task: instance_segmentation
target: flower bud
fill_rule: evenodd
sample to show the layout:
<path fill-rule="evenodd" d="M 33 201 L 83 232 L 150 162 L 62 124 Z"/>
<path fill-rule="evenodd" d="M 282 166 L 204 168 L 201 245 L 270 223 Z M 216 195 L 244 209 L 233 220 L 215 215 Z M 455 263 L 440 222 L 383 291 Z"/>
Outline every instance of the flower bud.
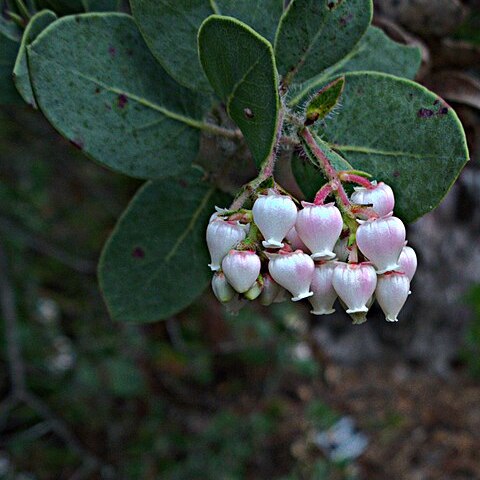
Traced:
<path fill-rule="evenodd" d="M 392 213 L 394 208 L 395 202 L 394 195 L 391 187 L 382 182 L 377 183 L 372 181 L 373 188 L 369 189 L 362 187 L 355 187 L 354 192 L 351 196 L 351 201 L 358 205 L 372 205 L 373 210 L 381 217 L 385 216 Z"/>
<path fill-rule="evenodd" d="M 261 295 L 263 288 L 263 279 L 257 279 L 251 288 L 244 294 L 245 298 L 251 301 L 255 300 L 256 299 Z"/>
<path fill-rule="evenodd" d="M 376 289 L 376 297 L 379 304 L 386 316 L 386 320 L 390 322 L 394 322 L 398 321 L 397 316 L 401 310 L 405 303 L 409 294 L 410 284 L 408 277 L 405 273 L 395 272 L 390 272 L 379 276 Z"/>
<path fill-rule="evenodd" d="M 270 274 L 265 274 L 263 278 L 264 282 L 263 289 L 259 298 L 260 303 L 264 306 L 268 306 L 272 304 L 282 289 L 282 287 L 274 281 Z"/>
<path fill-rule="evenodd" d="M 339 239 L 336 243 L 334 248 L 333 251 L 335 254 L 338 260 L 341 261 L 346 262 L 348 259 L 350 254 L 350 250 L 348 248 L 348 244 L 349 238 L 347 235 L 347 237 Z"/>
<path fill-rule="evenodd" d="M 292 249 L 292 251 L 301 250 L 305 253 L 309 252 L 308 248 L 304 243 L 298 234 L 295 227 L 292 227 L 292 228 L 287 234 L 285 238 L 290 244 Z"/>
<path fill-rule="evenodd" d="M 314 268 L 314 262 L 308 255 L 299 250 L 295 252 L 283 254 L 268 254 L 270 260 L 268 266 L 270 274 L 275 281 L 290 292 L 294 296 L 291 300 L 296 301 L 312 296 L 314 294 L 310 290 L 310 286 L 313 276 Z"/>
<path fill-rule="evenodd" d="M 298 212 L 296 227 L 299 236 L 312 253 L 311 257 L 315 260 L 326 260 L 336 258 L 333 249 L 341 233 L 343 226 L 343 222 L 341 214 L 337 207 L 332 203 L 325 205 L 316 205 L 311 203 L 301 202 L 304 208 Z"/>
<path fill-rule="evenodd" d="M 222 269 L 228 281 L 238 293 L 245 293 L 253 286 L 260 272 L 261 264 L 260 258 L 252 251 L 245 251 L 231 250 L 223 260 L 222 263 Z"/>
<path fill-rule="evenodd" d="M 332 284 L 333 274 L 336 267 L 335 263 L 329 262 L 315 265 L 315 268 L 310 289 L 314 292 L 314 295 L 308 299 L 313 307 L 312 314 L 317 315 L 327 315 L 335 312 L 333 305 L 337 297 L 337 294 Z"/>
<path fill-rule="evenodd" d="M 406 232 L 403 222 L 397 217 L 390 216 L 376 219 L 372 219 L 361 223 L 357 231 L 356 238 L 357 244 L 360 251 L 374 264 L 378 274 L 399 269 L 398 259 L 405 243 Z"/>
<path fill-rule="evenodd" d="M 414 249 L 408 246 L 404 246 L 400 255 L 398 262 L 400 266 L 400 271 L 405 273 L 411 282 L 415 274 L 417 267 L 417 257 Z"/>
<path fill-rule="evenodd" d="M 232 248 L 245 239 L 246 235 L 247 226 L 241 224 L 237 222 L 226 221 L 219 218 L 208 224 L 206 235 L 207 244 L 211 258 L 211 262 L 209 265 L 212 271 L 220 270 L 222 260 Z"/>
<path fill-rule="evenodd" d="M 212 284 L 211 282 L 213 292 L 218 300 L 222 303 L 226 303 L 230 301 L 234 297 L 235 293 L 233 289 L 229 284 L 223 272 L 216 272 L 212 278 Z"/>
<path fill-rule="evenodd" d="M 334 288 L 338 295 L 348 307 L 346 312 L 349 314 L 364 312 L 368 312 L 367 302 L 369 301 L 375 290 L 377 281 L 377 277 L 374 267 L 367 263 L 354 264 L 338 263 L 334 271 L 332 282 Z"/>
<path fill-rule="evenodd" d="M 255 202 L 252 209 L 253 217 L 255 223 L 264 237 L 263 246 L 266 248 L 280 248 L 284 245 L 282 242 L 286 235 L 295 224 L 297 216 L 297 209 L 292 199 L 288 196 L 279 194 L 270 188 L 268 194 L 259 196 Z"/>

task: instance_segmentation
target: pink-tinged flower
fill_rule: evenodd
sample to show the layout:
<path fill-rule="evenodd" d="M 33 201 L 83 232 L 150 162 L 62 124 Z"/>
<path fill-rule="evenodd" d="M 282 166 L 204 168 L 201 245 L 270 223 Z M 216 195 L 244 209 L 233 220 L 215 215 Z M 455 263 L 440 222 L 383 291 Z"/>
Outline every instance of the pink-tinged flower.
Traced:
<path fill-rule="evenodd" d="M 332 283 L 334 271 L 336 267 L 335 263 L 331 262 L 326 262 L 315 266 L 312 282 L 310 287 L 314 294 L 313 296 L 309 298 L 309 301 L 313 307 L 312 314 L 317 315 L 327 315 L 335 312 L 333 305 L 337 297 L 337 294 Z"/>
<path fill-rule="evenodd" d="M 333 251 L 335 254 L 338 260 L 341 261 L 346 262 L 348 259 L 350 254 L 350 250 L 348 248 L 348 243 L 349 239 L 348 236 L 347 237 L 339 239 L 336 243 Z"/>
<path fill-rule="evenodd" d="M 394 194 L 391 187 L 382 182 L 377 183 L 372 181 L 374 188 L 370 189 L 363 187 L 355 187 L 355 191 L 351 196 L 351 201 L 358 205 L 372 205 L 373 210 L 381 217 L 385 216 L 392 213 L 394 208 L 395 203 Z"/>
<path fill-rule="evenodd" d="M 417 267 L 417 257 L 414 249 L 408 246 L 404 246 L 400 255 L 398 262 L 400 266 L 400 271 L 405 273 L 411 282 L 415 274 Z"/>
<path fill-rule="evenodd" d="M 219 218 L 208 224 L 206 235 L 207 244 L 211 258 L 211 262 L 209 265 L 212 271 L 216 271 L 220 270 L 222 260 L 232 248 L 245 239 L 248 227 L 237 222 L 226 221 Z"/>
<path fill-rule="evenodd" d="M 268 194 L 259 196 L 255 202 L 252 209 L 253 217 L 255 223 L 264 237 L 263 246 L 266 248 L 280 248 L 284 246 L 282 242 L 290 230 L 295 224 L 297 216 L 297 209 L 292 199 L 288 196 L 279 194 L 270 188 Z"/>
<path fill-rule="evenodd" d="M 277 283 L 273 279 L 270 274 L 264 274 L 264 283 L 262 292 L 259 298 L 260 303 L 265 306 L 268 306 L 272 304 L 283 288 Z"/>
<path fill-rule="evenodd" d="M 310 290 L 310 286 L 313 276 L 315 266 L 313 260 L 306 254 L 299 250 L 295 252 L 283 254 L 268 254 L 270 260 L 268 266 L 270 274 L 275 281 L 290 292 L 293 296 L 292 300 L 297 301 L 314 295 Z"/>
<path fill-rule="evenodd" d="M 374 292 L 377 282 L 377 275 L 373 266 L 367 263 L 354 264 L 338 263 L 334 271 L 332 282 L 334 288 L 340 298 L 348 306 L 347 313 L 351 314 L 363 312 L 368 312 L 367 304 Z"/>
<path fill-rule="evenodd" d="M 308 248 L 304 243 L 298 234 L 295 227 L 292 227 L 292 228 L 287 234 L 285 238 L 290 244 L 291 245 L 292 251 L 301 250 L 305 253 L 309 252 Z"/>
<path fill-rule="evenodd" d="M 252 251 L 245 251 L 231 250 L 225 257 L 222 262 L 222 269 L 228 281 L 238 293 L 245 293 L 253 286 L 260 272 L 261 264 L 260 258 Z"/>
<path fill-rule="evenodd" d="M 398 270 L 400 266 L 398 263 L 399 257 L 405 244 L 406 233 L 404 224 L 399 218 L 391 216 L 376 219 L 372 219 L 361 223 L 357 231 L 356 236 L 357 245 L 360 250 L 374 265 L 379 275 L 388 271 Z"/>
<path fill-rule="evenodd" d="M 312 253 L 311 257 L 315 260 L 326 260 L 336 258 L 333 249 L 342 231 L 343 226 L 343 222 L 341 214 L 337 207 L 332 203 L 325 205 L 317 205 L 306 202 L 301 202 L 304 208 L 298 212 L 297 221 L 295 227 L 300 237 Z"/>
<path fill-rule="evenodd" d="M 376 291 L 376 297 L 379 304 L 386 316 L 386 320 L 390 322 L 394 322 L 398 321 L 397 316 L 401 310 L 405 303 L 409 294 L 410 284 L 409 278 L 406 274 L 398 272 L 390 272 L 379 276 Z"/>
<path fill-rule="evenodd" d="M 211 282 L 213 292 L 218 300 L 222 303 L 226 303 L 232 300 L 235 294 L 235 292 L 228 282 L 223 272 L 216 272 L 212 278 L 212 284 Z"/>

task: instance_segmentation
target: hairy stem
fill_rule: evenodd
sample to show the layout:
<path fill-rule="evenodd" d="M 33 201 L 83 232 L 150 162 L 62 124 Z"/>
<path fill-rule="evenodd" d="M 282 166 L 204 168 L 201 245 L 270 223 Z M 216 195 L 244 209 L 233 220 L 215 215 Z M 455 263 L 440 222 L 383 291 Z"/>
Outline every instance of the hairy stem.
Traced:
<path fill-rule="evenodd" d="M 345 172 L 339 172 L 339 177 L 342 182 L 353 183 L 360 185 L 368 189 L 373 189 L 374 187 L 370 181 L 366 178 L 359 175 L 347 173 Z"/>
<path fill-rule="evenodd" d="M 314 202 L 315 205 L 323 205 L 327 197 L 333 192 L 333 188 L 331 184 L 327 183 L 318 191 L 315 197 Z"/>
<path fill-rule="evenodd" d="M 239 129 L 229 129 L 210 123 L 203 123 L 201 128 L 206 132 L 234 140 L 241 140 L 243 137 L 243 135 Z"/>

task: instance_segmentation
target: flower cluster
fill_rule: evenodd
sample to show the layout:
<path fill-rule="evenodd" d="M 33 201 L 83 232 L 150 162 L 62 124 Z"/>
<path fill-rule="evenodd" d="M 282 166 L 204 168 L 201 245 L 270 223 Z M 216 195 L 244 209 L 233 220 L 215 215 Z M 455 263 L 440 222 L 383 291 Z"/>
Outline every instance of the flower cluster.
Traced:
<path fill-rule="evenodd" d="M 248 301 L 257 299 L 264 306 L 287 299 L 289 293 L 293 302 L 308 299 L 312 307 L 311 313 L 315 315 L 332 314 L 336 298 L 357 323 L 364 322 L 369 309 L 376 298 L 388 321 L 395 321 L 410 292 L 410 284 L 418 264 L 414 250 L 406 245 L 406 232 L 403 222 L 393 215 L 394 197 L 392 189 L 387 184 L 364 181 L 362 187 L 356 187 L 348 200 L 348 210 L 338 208 L 335 203 L 324 204 L 325 195 L 317 195 L 315 203 L 301 202 L 301 207 L 288 195 L 274 188 L 256 196 L 252 210 L 231 211 L 218 209 L 211 217 L 207 230 L 207 243 L 211 257 L 210 269 L 214 272 L 212 287 L 216 297 L 233 311 L 237 311 Z"/>

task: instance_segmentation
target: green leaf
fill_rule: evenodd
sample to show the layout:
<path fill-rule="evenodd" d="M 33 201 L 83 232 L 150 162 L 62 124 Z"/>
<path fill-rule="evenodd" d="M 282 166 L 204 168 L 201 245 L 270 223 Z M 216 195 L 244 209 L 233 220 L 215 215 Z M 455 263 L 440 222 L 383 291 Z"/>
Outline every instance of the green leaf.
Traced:
<path fill-rule="evenodd" d="M 21 99 L 18 94 L 13 83 L 12 74 L 20 43 L 21 33 L 20 29 L 12 22 L 6 20 L 0 15 L 0 104 L 16 104 L 21 103 Z"/>
<path fill-rule="evenodd" d="M 47 0 L 47 3 L 57 12 L 63 14 L 67 14 L 96 11 L 100 12 L 117 11 L 119 8 L 119 0 Z"/>
<path fill-rule="evenodd" d="M 330 114 L 339 101 L 345 85 L 345 77 L 341 77 L 326 85 L 319 91 L 315 95 L 306 106 L 306 125 L 310 125 L 318 120 L 322 120 Z"/>
<path fill-rule="evenodd" d="M 290 84 L 294 78 L 296 83 L 303 82 L 316 76 L 325 69 L 335 64 L 348 54 L 353 49 L 367 29 L 371 21 L 373 8 L 371 0 L 292 0 L 281 18 L 275 41 L 275 51 L 279 73 L 284 77 L 284 84 Z"/>
<path fill-rule="evenodd" d="M 27 57 L 27 47 L 47 26 L 55 21 L 58 17 L 54 12 L 47 10 L 43 10 L 32 17 L 25 30 L 23 35 L 22 40 L 13 71 L 15 85 L 18 91 L 24 100 L 33 107 L 37 108 L 31 83 Z"/>
<path fill-rule="evenodd" d="M 197 36 L 200 25 L 213 11 L 208 0 L 130 0 L 133 15 L 146 42 L 154 55 L 164 68 L 178 83 L 195 90 L 209 90 L 210 88 L 199 62 L 197 46 Z"/>
<path fill-rule="evenodd" d="M 114 13 L 103 14 L 95 13 L 61 18 L 45 29 L 28 48 L 30 71 L 36 99 L 40 108 L 54 126 L 75 145 L 96 161 L 117 171 L 139 178 L 162 178 L 185 170 L 196 156 L 201 128 L 206 128 L 202 120 L 204 99 L 181 87 L 170 78 L 150 54 L 132 18 L 126 15 Z"/>
<path fill-rule="evenodd" d="M 233 18 L 213 15 L 202 24 L 199 33 L 199 50 L 201 63 L 214 90 L 225 103 L 229 114 L 242 131 L 255 161 L 259 166 L 270 154 L 275 142 L 279 107 L 276 67 L 271 44 L 248 26 Z"/>
<path fill-rule="evenodd" d="M 270 41 L 273 42 L 278 24 L 283 11 L 284 0 L 244 0 L 240 1 L 230 0 L 210 0 L 214 6 L 215 13 L 236 18 L 241 21 L 247 24 Z"/>
<path fill-rule="evenodd" d="M 315 195 L 321 187 L 327 183 L 327 180 L 319 169 L 319 168 L 312 164 L 309 159 L 300 156 L 295 152 L 292 157 L 292 171 L 299 186 L 308 201 L 313 201 Z M 334 168 L 338 171 L 347 170 L 351 170 L 352 166 L 343 158 L 331 149 L 324 143 L 317 138 L 319 147 L 327 157 Z"/>
<path fill-rule="evenodd" d="M 117 320 L 141 323 L 164 319 L 179 312 L 193 302 L 205 289 L 211 278 L 208 266 L 208 255 L 205 239 L 206 225 L 215 205 L 226 206 L 227 199 L 213 188 L 201 182 L 201 173 L 193 170 L 188 177 L 166 179 L 145 184 L 136 195 L 119 221 L 105 247 L 99 264 L 99 276 L 101 288 L 112 317 Z"/>
<path fill-rule="evenodd" d="M 392 187 L 396 196 L 395 213 L 407 222 L 413 221 L 437 206 L 453 184 L 468 159 L 468 151 L 464 132 L 456 113 L 440 98 L 420 85 L 408 80 L 381 73 L 362 72 L 346 74 L 346 85 L 342 98 L 343 107 L 336 116 L 319 127 L 317 132 L 356 169 L 371 173 L 375 179 L 384 181 Z"/>
<path fill-rule="evenodd" d="M 392 40 L 379 28 L 371 26 L 351 53 L 334 65 L 324 71 L 318 76 L 302 85 L 300 91 L 295 93 L 294 98 L 289 101 L 289 105 L 296 105 L 304 98 L 309 96 L 313 90 L 324 84 L 330 79 L 338 75 L 358 71 L 369 71 L 382 72 L 411 79 L 415 78 L 421 64 L 421 53 L 419 48 L 400 44 Z"/>

